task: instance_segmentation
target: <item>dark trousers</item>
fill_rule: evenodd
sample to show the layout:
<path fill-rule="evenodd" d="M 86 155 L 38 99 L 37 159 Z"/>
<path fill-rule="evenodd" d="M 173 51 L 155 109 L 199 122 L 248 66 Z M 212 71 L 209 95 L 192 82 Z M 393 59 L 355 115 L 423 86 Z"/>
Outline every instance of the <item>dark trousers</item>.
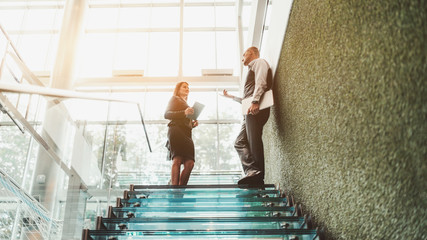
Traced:
<path fill-rule="evenodd" d="M 246 175 L 251 175 L 260 173 L 263 180 L 265 171 L 264 162 L 264 152 L 262 138 L 263 127 L 267 121 L 269 117 L 270 113 L 270 108 L 261 110 L 257 115 L 245 115 L 243 123 L 239 134 L 236 139 L 234 147 L 237 151 L 241 161 L 244 171 Z"/>

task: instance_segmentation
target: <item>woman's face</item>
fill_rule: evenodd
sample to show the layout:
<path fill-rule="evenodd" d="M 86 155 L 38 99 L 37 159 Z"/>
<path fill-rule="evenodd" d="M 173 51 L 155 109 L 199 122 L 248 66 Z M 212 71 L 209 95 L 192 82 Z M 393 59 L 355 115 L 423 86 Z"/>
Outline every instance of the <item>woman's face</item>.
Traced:
<path fill-rule="evenodd" d="M 187 97 L 189 93 L 189 87 L 187 83 L 183 83 L 180 88 L 178 93 L 179 95 L 179 96 L 183 97 Z"/>

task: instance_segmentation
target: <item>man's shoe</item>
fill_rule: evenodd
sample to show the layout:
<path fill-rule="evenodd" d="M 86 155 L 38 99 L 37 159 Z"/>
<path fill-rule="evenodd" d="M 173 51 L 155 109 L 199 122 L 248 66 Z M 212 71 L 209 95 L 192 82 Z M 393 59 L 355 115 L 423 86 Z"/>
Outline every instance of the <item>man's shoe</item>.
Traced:
<path fill-rule="evenodd" d="M 263 184 L 263 179 L 261 179 L 261 175 L 259 172 L 251 175 L 248 175 L 244 177 L 238 181 L 238 185 L 256 185 Z"/>
<path fill-rule="evenodd" d="M 246 176 L 242 178 L 236 183 L 239 185 L 245 185 L 250 183 L 253 179 L 252 180 L 250 176 Z"/>

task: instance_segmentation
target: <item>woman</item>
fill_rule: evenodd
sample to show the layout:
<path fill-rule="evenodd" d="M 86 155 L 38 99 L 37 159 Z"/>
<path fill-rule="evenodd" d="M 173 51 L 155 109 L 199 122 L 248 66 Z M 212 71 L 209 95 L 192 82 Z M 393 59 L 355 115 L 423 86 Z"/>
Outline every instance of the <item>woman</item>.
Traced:
<path fill-rule="evenodd" d="M 193 169 L 195 160 L 194 155 L 194 144 L 192 138 L 192 128 L 198 126 L 198 121 L 187 118 L 187 116 L 194 114 L 194 109 L 188 106 L 187 99 L 189 92 L 188 82 L 179 82 L 176 86 L 173 95 L 168 104 L 164 117 L 167 119 L 171 120 L 168 125 L 168 141 L 166 145 L 169 151 L 168 158 L 172 160 L 171 181 L 171 185 L 187 185 L 192 169 Z M 181 165 L 185 165 L 182 171 L 181 173 Z"/>

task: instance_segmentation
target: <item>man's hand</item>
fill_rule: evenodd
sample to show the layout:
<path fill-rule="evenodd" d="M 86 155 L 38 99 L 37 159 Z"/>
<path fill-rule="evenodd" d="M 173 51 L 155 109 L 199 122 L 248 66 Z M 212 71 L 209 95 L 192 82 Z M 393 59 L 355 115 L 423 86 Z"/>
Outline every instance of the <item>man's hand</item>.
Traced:
<path fill-rule="evenodd" d="M 228 91 L 224 89 L 223 92 L 223 94 L 225 97 L 232 98 L 235 96 L 228 94 Z"/>
<path fill-rule="evenodd" d="M 252 103 L 250 107 L 249 106 L 247 114 L 250 114 L 255 115 L 259 113 L 259 103 Z"/>

